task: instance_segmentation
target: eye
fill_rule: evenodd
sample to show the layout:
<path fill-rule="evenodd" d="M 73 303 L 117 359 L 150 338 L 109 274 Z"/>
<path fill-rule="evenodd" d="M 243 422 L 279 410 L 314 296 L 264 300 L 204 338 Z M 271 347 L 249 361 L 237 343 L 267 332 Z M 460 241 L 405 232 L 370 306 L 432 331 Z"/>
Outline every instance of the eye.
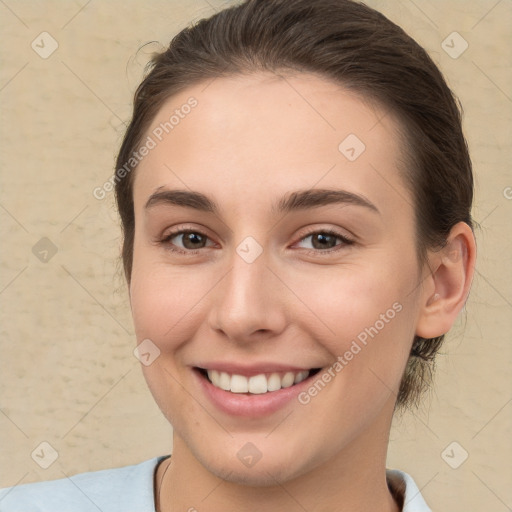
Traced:
<path fill-rule="evenodd" d="M 342 248 L 345 246 L 353 244 L 354 242 L 343 235 L 342 234 L 332 230 L 318 230 L 310 233 L 299 241 L 299 244 L 309 240 L 308 247 L 303 247 L 307 249 L 311 249 L 311 252 L 332 252 L 332 249 L 339 250 L 334 247 Z M 339 239 L 342 243 L 336 243 Z"/>
<path fill-rule="evenodd" d="M 183 230 L 170 233 L 160 242 L 165 245 L 166 245 L 169 250 L 185 254 L 196 254 L 198 250 L 207 247 L 208 236 L 201 232 L 196 230 Z"/>
<path fill-rule="evenodd" d="M 215 245 L 208 236 L 200 231 L 191 229 L 185 230 L 175 230 L 162 239 L 160 243 L 164 245 L 168 250 L 186 255 L 197 254 L 202 249 Z M 355 243 L 345 236 L 333 230 L 318 230 L 311 232 L 299 240 L 298 245 L 303 244 L 302 248 L 310 252 L 317 254 L 320 252 L 325 253 L 329 253 L 340 250 L 344 247 Z"/>

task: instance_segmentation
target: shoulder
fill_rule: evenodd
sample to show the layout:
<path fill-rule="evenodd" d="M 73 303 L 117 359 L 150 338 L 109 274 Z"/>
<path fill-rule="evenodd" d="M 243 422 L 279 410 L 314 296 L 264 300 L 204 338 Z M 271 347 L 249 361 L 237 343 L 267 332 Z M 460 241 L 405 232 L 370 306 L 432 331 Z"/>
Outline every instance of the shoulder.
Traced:
<path fill-rule="evenodd" d="M 388 486 L 393 495 L 397 497 L 403 501 L 403 505 L 402 512 L 432 512 L 431 510 L 423 498 L 413 478 L 408 474 L 402 471 L 395 469 L 386 469 L 386 477 L 388 484 Z"/>
<path fill-rule="evenodd" d="M 147 512 L 154 511 L 154 495 L 153 486 L 154 472 L 158 463 L 166 457 L 157 457 L 138 464 L 119 468 L 78 474 L 70 477 L 52 481 L 20 485 L 0 490 L 0 512 L 67 512 L 71 510 L 75 512 L 98 511 L 118 512 L 129 510 L 135 512 Z"/>

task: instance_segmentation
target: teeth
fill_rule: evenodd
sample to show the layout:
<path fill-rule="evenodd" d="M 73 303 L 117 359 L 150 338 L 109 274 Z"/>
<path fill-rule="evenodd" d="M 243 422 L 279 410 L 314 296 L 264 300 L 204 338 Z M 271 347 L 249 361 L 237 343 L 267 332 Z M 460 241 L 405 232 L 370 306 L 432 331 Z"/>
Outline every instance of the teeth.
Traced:
<path fill-rule="evenodd" d="M 254 376 L 250 377 L 248 381 L 248 392 L 255 394 L 262 394 L 268 392 L 267 385 L 267 380 L 264 374 Z"/>
<path fill-rule="evenodd" d="M 230 390 L 234 393 L 247 393 L 249 390 L 249 383 L 247 378 L 243 376 L 239 375 L 232 375 L 231 377 L 231 381 Z"/>
<path fill-rule="evenodd" d="M 229 391 L 230 389 L 231 378 L 230 377 L 227 373 L 222 372 L 219 377 L 218 382 L 220 388 L 226 391 Z"/>
<path fill-rule="evenodd" d="M 309 371 L 301 371 L 296 374 L 294 380 L 294 384 L 300 383 L 301 382 L 306 379 L 309 375 Z"/>
<path fill-rule="evenodd" d="M 267 387 L 268 391 L 276 391 L 280 389 L 281 389 L 281 379 L 277 373 L 272 373 L 267 380 Z"/>
<path fill-rule="evenodd" d="M 293 385 L 295 376 L 294 373 L 290 372 L 287 372 L 282 379 L 281 384 L 282 387 L 285 388 L 289 387 Z"/>
<path fill-rule="evenodd" d="M 261 374 L 249 377 L 235 374 L 231 375 L 225 372 L 220 372 L 216 370 L 207 370 L 208 377 L 214 386 L 233 393 L 240 393 L 263 394 L 269 392 L 276 391 L 282 388 L 287 388 L 304 380 L 308 377 L 310 372 L 306 370 L 297 372 L 287 372 L 283 374 L 273 373 L 269 375 Z"/>

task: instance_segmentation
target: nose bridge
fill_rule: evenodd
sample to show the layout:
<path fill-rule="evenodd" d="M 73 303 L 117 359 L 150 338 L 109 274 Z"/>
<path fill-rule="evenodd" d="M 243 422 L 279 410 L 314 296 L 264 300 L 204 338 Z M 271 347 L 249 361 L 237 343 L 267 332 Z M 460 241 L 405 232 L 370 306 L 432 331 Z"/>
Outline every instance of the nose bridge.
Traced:
<path fill-rule="evenodd" d="M 276 334 L 284 328 L 285 322 L 284 311 L 279 305 L 279 296 L 276 288 L 275 277 L 267 266 L 269 262 L 264 251 L 254 259 L 245 257 L 252 251 L 249 240 L 249 251 L 243 252 L 248 246 L 243 243 L 238 247 L 230 262 L 230 271 L 219 284 L 214 295 L 210 318 L 210 324 L 212 328 L 223 331 L 226 336 L 237 341 L 249 340 L 254 333 L 263 331 Z"/>

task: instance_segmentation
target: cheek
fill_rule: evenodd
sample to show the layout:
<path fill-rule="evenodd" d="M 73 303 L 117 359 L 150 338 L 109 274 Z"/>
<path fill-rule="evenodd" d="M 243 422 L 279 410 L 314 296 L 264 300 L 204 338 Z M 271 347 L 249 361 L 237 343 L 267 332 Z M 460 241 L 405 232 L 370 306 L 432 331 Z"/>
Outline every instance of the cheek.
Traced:
<path fill-rule="evenodd" d="M 311 430 L 325 431 L 325 410 L 329 411 L 330 424 L 325 438 L 338 439 L 339 449 L 348 437 L 354 436 L 371 424 L 387 404 L 396 399 L 414 330 L 413 317 L 414 307 L 396 287 L 384 287 L 364 286 L 359 280 L 359 286 L 352 288 L 346 280 L 347 287 L 344 292 L 331 297 L 331 301 L 323 301 L 324 320 L 336 333 L 316 340 L 332 355 L 333 363 L 324 371 L 319 373 L 311 385 L 299 398 L 301 404 L 311 408 L 308 415 Z M 340 436 L 338 432 L 344 432 L 346 436 Z"/>
<path fill-rule="evenodd" d="M 411 265 L 396 265 L 390 257 L 390 263 L 363 262 L 343 267 L 312 271 L 308 270 L 296 275 L 290 273 L 285 279 L 304 303 L 309 314 L 296 317 L 295 321 L 309 323 L 308 330 L 324 335 L 325 340 L 337 354 L 348 342 L 358 337 L 363 340 L 376 330 L 380 332 L 389 332 L 397 328 L 397 323 L 403 324 L 405 320 L 411 319 L 411 315 L 402 313 L 406 310 L 411 313 L 415 302 L 414 283 L 415 268 Z"/>
<path fill-rule="evenodd" d="M 418 294 L 415 290 L 416 270 L 414 257 L 404 261 L 391 256 L 372 263 L 356 264 L 336 271 L 307 273 L 294 278 L 294 289 L 299 297 L 307 297 L 306 305 L 313 314 L 302 315 L 302 330 L 307 332 L 328 351 L 337 363 L 332 369 L 338 386 L 345 388 L 342 395 L 354 397 L 354 404 L 357 397 L 367 400 L 384 399 L 392 390 L 397 391 L 409 352 L 414 333 Z M 377 399 L 378 389 L 382 392 Z"/>
<path fill-rule="evenodd" d="M 182 372 L 181 356 L 182 348 L 193 335 L 200 321 L 198 317 L 201 308 L 198 306 L 208 290 L 208 280 L 202 279 L 200 273 L 171 267 L 156 260 L 151 254 L 142 253 L 135 255 L 130 287 L 130 296 L 137 343 L 148 339 L 157 346 L 160 352 L 158 357 L 148 366 L 142 365 L 144 377 L 154 398 L 164 415 L 175 428 L 180 428 L 183 417 L 195 417 L 194 404 L 183 390 L 187 383 Z"/>
<path fill-rule="evenodd" d="M 132 314 L 138 341 L 149 337 L 162 351 L 168 350 L 176 338 L 173 334 L 179 332 L 181 337 L 187 333 L 183 331 L 192 325 L 200 309 L 199 305 L 209 290 L 208 281 L 201 272 L 196 272 L 191 269 L 175 268 L 158 261 L 154 261 L 149 255 L 142 255 L 134 260 L 130 291 Z"/>

